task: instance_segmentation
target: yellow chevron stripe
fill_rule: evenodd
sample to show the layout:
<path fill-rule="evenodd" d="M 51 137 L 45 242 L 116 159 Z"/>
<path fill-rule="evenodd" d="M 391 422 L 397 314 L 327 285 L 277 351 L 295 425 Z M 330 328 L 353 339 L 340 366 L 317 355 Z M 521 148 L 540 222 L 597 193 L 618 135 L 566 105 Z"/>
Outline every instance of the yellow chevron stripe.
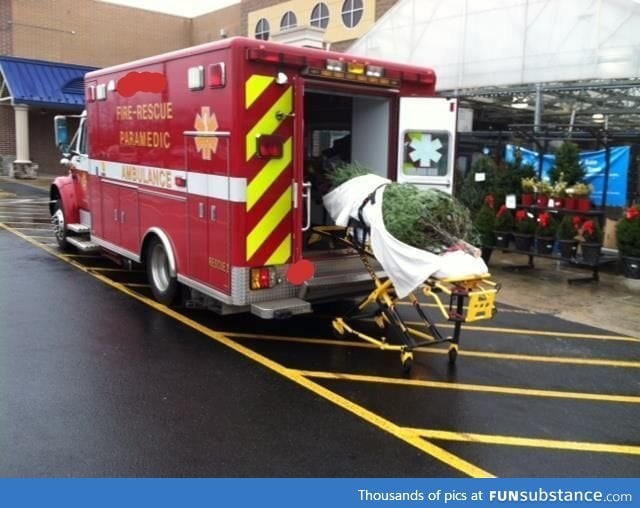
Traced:
<path fill-rule="evenodd" d="M 247 237 L 246 247 L 247 255 L 247 260 L 251 258 L 260 247 L 268 238 L 273 231 L 292 208 L 292 192 L 290 186 L 287 189 L 259 222 L 252 230 Z"/>
<path fill-rule="evenodd" d="M 283 156 L 279 159 L 271 159 L 250 182 L 247 188 L 247 195 L 246 210 L 249 211 L 268 189 L 278 178 L 291 161 L 292 157 L 292 139 L 290 136 L 285 142 L 283 146 Z"/>
<path fill-rule="evenodd" d="M 287 236 L 267 261 L 265 264 L 268 265 L 274 265 L 283 264 L 290 259 L 291 251 L 291 234 L 288 234 Z"/>
<path fill-rule="evenodd" d="M 271 134 L 277 129 L 281 122 L 276 117 L 277 112 L 281 112 L 287 115 L 291 113 L 293 108 L 292 100 L 293 98 L 292 89 L 290 85 L 282 95 L 253 127 L 247 134 L 246 139 L 246 160 L 249 161 L 256 151 L 257 136 L 262 134 L 266 135 Z"/>
<path fill-rule="evenodd" d="M 274 77 L 262 75 L 253 75 L 246 81 L 245 88 L 245 106 L 247 110 L 262 94 L 274 80 Z"/>

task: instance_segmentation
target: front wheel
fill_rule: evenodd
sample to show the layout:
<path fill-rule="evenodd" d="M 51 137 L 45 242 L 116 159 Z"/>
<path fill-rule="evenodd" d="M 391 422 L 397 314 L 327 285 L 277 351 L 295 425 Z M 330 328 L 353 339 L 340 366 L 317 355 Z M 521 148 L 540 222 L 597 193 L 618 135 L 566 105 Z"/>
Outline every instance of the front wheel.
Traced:
<path fill-rule="evenodd" d="M 69 249 L 70 245 L 67 241 L 66 221 L 65 220 L 61 199 L 57 199 L 53 206 L 53 210 L 51 218 L 51 221 L 54 226 L 54 234 L 59 247 L 61 250 L 66 251 Z"/>
<path fill-rule="evenodd" d="M 166 305 L 170 305 L 176 302 L 178 291 L 179 284 L 176 277 L 171 275 L 168 256 L 164 244 L 156 238 L 151 241 L 147 250 L 146 261 L 146 268 L 149 281 L 154 298 L 159 302 Z"/>

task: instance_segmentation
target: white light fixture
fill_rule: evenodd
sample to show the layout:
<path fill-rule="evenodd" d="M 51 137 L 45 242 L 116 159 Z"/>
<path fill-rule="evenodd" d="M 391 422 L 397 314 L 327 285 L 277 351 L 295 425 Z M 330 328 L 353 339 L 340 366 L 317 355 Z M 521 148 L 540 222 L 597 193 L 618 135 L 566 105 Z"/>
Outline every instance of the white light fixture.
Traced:
<path fill-rule="evenodd" d="M 525 109 L 528 107 L 527 98 L 525 97 L 518 97 L 514 96 L 513 98 L 512 96 L 512 102 L 511 107 L 517 109 Z"/>
<path fill-rule="evenodd" d="M 592 116 L 592 121 L 595 123 L 603 123 L 605 120 L 604 115 L 601 113 L 594 113 Z"/>

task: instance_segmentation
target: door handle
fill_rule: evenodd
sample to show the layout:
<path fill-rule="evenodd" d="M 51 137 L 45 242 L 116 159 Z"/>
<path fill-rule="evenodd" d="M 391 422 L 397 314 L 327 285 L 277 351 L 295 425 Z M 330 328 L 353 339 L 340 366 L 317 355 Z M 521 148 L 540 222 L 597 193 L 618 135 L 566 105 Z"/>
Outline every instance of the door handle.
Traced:
<path fill-rule="evenodd" d="M 211 205 L 210 210 L 210 219 L 213 223 L 214 222 L 217 220 L 217 210 L 216 205 Z"/>
<path fill-rule="evenodd" d="M 203 202 L 199 202 L 198 205 L 198 217 L 200 218 L 204 218 L 205 208 L 205 206 Z"/>

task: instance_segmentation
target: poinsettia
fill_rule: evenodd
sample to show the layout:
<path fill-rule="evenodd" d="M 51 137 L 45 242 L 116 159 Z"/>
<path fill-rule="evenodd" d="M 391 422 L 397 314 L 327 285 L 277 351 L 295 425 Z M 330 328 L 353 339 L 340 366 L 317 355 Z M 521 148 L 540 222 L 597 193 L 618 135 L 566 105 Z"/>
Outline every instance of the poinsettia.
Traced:
<path fill-rule="evenodd" d="M 578 234 L 582 221 L 580 217 L 576 216 L 565 215 L 562 219 L 558 227 L 556 235 L 559 240 L 574 240 Z"/>
<path fill-rule="evenodd" d="M 536 235 L 540 237 L 550 238 L 554 236 L 557 228 L 557 223 L 553 216 L 547 212 L 542 212 L 538 217 L 538 225 L 536 229 Z"/>
<path fill-rule="evenodd" d="M 507 231 L 512 231 L 514 224 L 513 216 L 510 210 L 503 204 L 499 209 L 496 215 L 496 219 L 495 230 L 504 232 Z"/>
<path fill-rule="evenodd" d="M 598 222 L 593 220 L 586 220 L 582 225 L 581 234 L 585 242 L 592 243 L 601 243 L 603 234 L 600 226 Z"/>
<path fill-rule="evenodd" d="M 523 234 L 534 234 L 536 227 L 536 222 L 531 214 L 525 210 L 521 210 L 516 211 L 515 218 L 515 228 L 516 232 Z"/>
<path fill-rule="evenodd" d="M 633 206 L 635 207 L 631 207 L 626 211 L 625 216 L 625 218 L 629 220 L 636 220 L 640 215 L 640 211 L 637 206 Z"/>
<path fill-rule="evenodd" d="M 494 209 L 495 207 L 495 198 L 492 194 L 488 194 L 485 198 L 484 200 L 484 204 L 486 204 L 489 208 Z"/>
<path fill-rule="evenodd" d="M 640 205 L 636 205 L 631 207 L 626 211 L 624 216 L 618 223 L 616 227 L 617 246 L 621 256 L 630 257 L 640 257 Z"/>

